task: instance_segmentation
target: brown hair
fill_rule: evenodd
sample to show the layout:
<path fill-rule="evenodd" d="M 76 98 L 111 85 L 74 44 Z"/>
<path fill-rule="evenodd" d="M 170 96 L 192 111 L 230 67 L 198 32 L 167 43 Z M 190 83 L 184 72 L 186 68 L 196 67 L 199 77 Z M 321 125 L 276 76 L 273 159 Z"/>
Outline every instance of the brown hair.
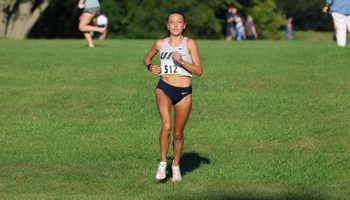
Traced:
<path fill-rule="evenodd" d="M 186 22 L 185 21 L 185 17 L 183 13 L 179 11 L 174 11 L 170 13 L 169 14 L 167 18 L 167 23 L 169 20 L 170 15 L 175 14 L 179 14 L 183 17 L 184 21 L 185 24 Z M 182 32 L 182 35 L 187 37 L 187 32 L 185 28 Z M 171 34 L 170 31 L 168 31 L 168 38 Z"/>

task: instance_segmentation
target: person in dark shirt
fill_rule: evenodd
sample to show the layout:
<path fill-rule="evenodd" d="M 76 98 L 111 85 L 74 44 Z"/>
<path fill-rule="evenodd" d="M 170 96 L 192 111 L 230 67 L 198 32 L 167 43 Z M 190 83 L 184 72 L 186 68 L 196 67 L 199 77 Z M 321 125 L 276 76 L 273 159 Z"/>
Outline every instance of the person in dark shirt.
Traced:
<path fill-rule="evenodd" d="M 250 14 L 247 18 L 246 27 L 246 36 L 247 40 L 251 40 L 258 39 L 258 35 L 256 30 L 253 18 Z"/>
<path fill-rule="evenodd" d="M 226 14 L 226 40 L 229 41 L 234 40 L 236 37 L 236 27 L 234 17 L 233 10 L 236 8 L 232 6 L 230 6 Z"/>

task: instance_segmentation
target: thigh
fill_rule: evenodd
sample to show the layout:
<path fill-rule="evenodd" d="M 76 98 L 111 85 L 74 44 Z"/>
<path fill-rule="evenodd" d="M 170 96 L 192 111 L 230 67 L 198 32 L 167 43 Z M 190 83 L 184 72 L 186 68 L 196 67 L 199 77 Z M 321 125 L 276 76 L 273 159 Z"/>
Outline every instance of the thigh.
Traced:
<path fill-rule="evenodd" d="M 86 12 L 82 14 L 80 18 L 80 25 L 88 25 L 91 21 L 95 15 L 94 15 L 90 13 Z"/>
<path fill-rule="evenodd" d="M 170 124 L 171 126 L 171 109 L 172 103 L 170 99 L 161 89 L 157 88 L 156 91 L 156 99 L 157 107 L 161 117 L 163 125 L 166 124 Z"/>
<path fill-rule="evenodd" d="M 179 102 L 178 103 L 174 105 L 174 130 L 177 131 L 183 131 L 186 124 L 191 110 L 192 104 L 192 94 L 189 94 Z"/>
<path fill-rule="evenodd" d="M 346 15 L 335 12 L 332 13 L 333 20 L 337 28 L 337 32 L 338 30 L 342 30 L 346 28 L 347 21 L 347 17 Z"/>
<path fill-rule="evenodd" d="M 347 23 L 347 28 L 349 32 L 350 30 L 350 15 L 347 15 L 347 21 L 346 19 Z"/>

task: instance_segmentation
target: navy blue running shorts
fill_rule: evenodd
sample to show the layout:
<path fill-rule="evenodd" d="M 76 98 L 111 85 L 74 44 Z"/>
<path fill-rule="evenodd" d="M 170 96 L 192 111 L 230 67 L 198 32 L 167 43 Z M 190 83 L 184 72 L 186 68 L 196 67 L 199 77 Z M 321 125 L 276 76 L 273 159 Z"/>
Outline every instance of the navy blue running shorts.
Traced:
<path fill-rule="evenodd" d="M 156 88 L 158 88 L 162 90 L 171 100 L 172 101 L 172 105 L 174 105 L 176 104 L 183 99 L 183 98 L 192 93 L 192 86 L 186 87 L 176 87 L 168 84 L 161 79 L 160 79 Z"/>

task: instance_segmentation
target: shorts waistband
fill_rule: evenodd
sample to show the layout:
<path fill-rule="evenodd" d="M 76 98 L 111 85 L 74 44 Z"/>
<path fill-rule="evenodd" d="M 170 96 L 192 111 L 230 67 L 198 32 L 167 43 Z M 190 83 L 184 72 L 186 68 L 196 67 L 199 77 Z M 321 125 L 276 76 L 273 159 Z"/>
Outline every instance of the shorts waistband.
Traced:
<path fill-rule="evenodd" d="M 179 87 L 173 86 L 167 83 L 161 79 L 158 81 L 166 85 L 167 85 L 168 89 L 172 90 L 173 91 L 181 92 L 185 90 L 189 90 L 193 87 L 191 85 L 187 87 Z"/>

